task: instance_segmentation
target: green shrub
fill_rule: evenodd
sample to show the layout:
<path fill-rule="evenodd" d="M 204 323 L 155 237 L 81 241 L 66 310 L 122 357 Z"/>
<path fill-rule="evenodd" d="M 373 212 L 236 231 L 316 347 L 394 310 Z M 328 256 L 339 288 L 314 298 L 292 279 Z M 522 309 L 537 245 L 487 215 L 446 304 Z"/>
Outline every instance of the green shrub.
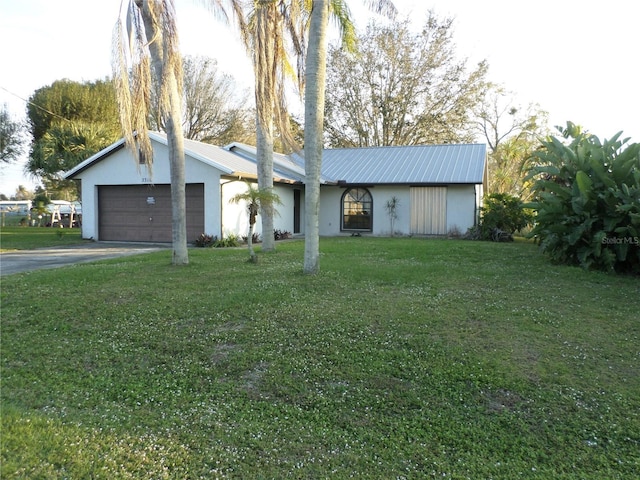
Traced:
<path fill-rule="evenodd" d="M 261 236 L 258 232 L 253 232 L 252 235 L 252 243 L 255 244 L 261 243 Z M 241 235 L 242 243 L 247 244 L 248 240 L 248 235 L 243 235 L 242 237 Z"/>
<path fill-rule="evenodd" d="M 506 238 L 512 239 L 511 235 L 529 225 L 531 221 L 531 214 L 527 212 L 519 198 L 505 193 L 496 193 L 488 195 L 484 199 L 484 205 L 481 209 L 480 232 L 480 238 L 484 240 L 489 240 L 500 241 Z"/>
<path fill-rule="evenodd" d="M 596 136 L 583 133 L 574 125 L 568 122 L 567 129 L 558 129 L 570 143 L 566 144 L 558 138 L 552 137 L 542 142 L 542 147 L 534 155 L 535 164 L 530 170 L 526 178 L 534 180 L 533 188 L 534 200 L 529 206 L 536 211 L 536 223 L 530 234 L 538 240 L 543 251 L 549 254 L 554 261 L 607 271 L 640 273 L 640 144 L 631 144 L 623 148 L 628 139 L 619 141 L 620 133 L 602 143 Z"/>
<path fill-rule="evenodd" d="M 219 240 L 217 238 L 213 245 L 216 248 L 227 248 L 236 247 L 240 246 L 240 241 L 238 236 L 234 234 L 228 234 L 227 236 Z"/>
<path fill-rule="evenodd" d="M 215 248 L 236 247 L 240 245 L 239 236 L 232 234 L 230 234 L 220 240 L 216 235 L 210 235 L 202 233 L 194 242 L 195 247 L 208 248 Z"/>
<path fill-rule="evenodd" d="M 292 236 L 291 232 L 284 230 L 274 229 L 274 238 L 276 241 L 281 240 L 289 239 L 293 237 Z"/>
<path fill-rule="evenodd" d="M 208 247 L 212 247 L 217 240 L 217 236 L 208 235 L 208 234 L 203 233 L 194 241 L 194 245 L 197 247 L 203 248 Z"/>

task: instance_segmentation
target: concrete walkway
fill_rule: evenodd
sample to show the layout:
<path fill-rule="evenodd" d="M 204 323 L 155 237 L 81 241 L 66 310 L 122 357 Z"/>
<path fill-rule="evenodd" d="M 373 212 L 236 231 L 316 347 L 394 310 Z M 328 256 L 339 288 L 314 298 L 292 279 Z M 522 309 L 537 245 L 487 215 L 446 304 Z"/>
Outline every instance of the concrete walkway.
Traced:
<path fill-rule="evenodd" d="M 9 252 L 0 253 L 0 275 L 2 276 L 40 269 L 55 268 L 78 263 L 84 263 L 99 260 L 146 253 L 170 248 L 170 245 L 129 243 L 95 242 L 80 245 Z"/>

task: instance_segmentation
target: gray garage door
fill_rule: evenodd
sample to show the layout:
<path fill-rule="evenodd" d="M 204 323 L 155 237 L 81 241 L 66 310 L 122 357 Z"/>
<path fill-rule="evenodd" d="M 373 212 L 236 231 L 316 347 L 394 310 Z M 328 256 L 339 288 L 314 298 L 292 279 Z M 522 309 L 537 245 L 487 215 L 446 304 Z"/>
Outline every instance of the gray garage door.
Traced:
<path fill-rule="evenodd" d="M 170 185 L 115 185 L 98 187 L 99 240 L 111 241 L 172 242 L 171 219 L 171 200 Z M 204 184 L 186 184 L 187 222 L 187 238 L 190 243 L 204 232 Z"/>

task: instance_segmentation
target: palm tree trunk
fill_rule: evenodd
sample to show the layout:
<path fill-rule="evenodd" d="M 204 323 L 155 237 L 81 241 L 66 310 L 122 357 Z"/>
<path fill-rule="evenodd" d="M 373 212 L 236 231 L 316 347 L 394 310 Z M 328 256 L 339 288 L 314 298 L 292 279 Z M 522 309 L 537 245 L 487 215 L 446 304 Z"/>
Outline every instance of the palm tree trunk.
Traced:
<path fill-rule="evenodd" d="M 305 248 L 303 273 L 308 274 L 315 274 L 320 271 L 319 258 L 319 219 L 320 197 L 320 176 L 322 159 L 325 92 L 327 38 L 327 25 L 329 13 L 329 0 L 318 0 L 313 2 L 310 22 L 309 43 L 306 61 L 305 116 L 304 148 L 305 164 L 305 208 L 306 212 L 305 225 Z"/>
<path fill-rule="evenodd" d="M 181 125 L 180 102 L 181 98 L 178 92 L 174 76 L 170 76 L 169 80 L 171 84 L 170 97 L 171 109 L 169 117 L 165 121 L 165 128 L 167 135 L 170 166 L 172 212 L 172 265 L 185 265 L 189 263 L 187 240 L 186 215 L 186 190 L 184 144 L 183 131 Z"/>
<path fill-rule="evenodd" d="M 256 109 L 258 189 L 273 192 L 273 157 L 274 109 L 276 90 L 276 67 L 275 63 L 276 47 L 275 41 L 276 25 L 278 14 L 275 1 L 263 2 L 256 8 L 257 22 L 255 36 L 254 69 L 256 86 L 255 91 Z M 269 202 L 265 202 L 261 207 L 262 241 L 262 252 L 275 251 L 274 228 L 274 218 L 273 207 Z"/>
<path fill-rule="evenodd" d="M 257 125 L 257 156 L 258 178 L 258 189 L 266 191 L 273 192 L 273 121 L 268 125 L 261 124 L 258 120 Z M 275 251 L 274 226 L 274 210 L 273 205 L 268 202 L 264 202 L 261 206 L 262 248 L 263 252 Z"/>
<path fill-rule="evenodd" d="M 249 229 L 247 241 L 248 248 L 249 254 L 249 261 L 252 263 L 257 263 L 258 260 L 253 247 L 253 238 L 255 222 L 255 217 L 257 214 L 257 206 L 252 205 L 249 206 Z"/>
<path fill-rule="evenodd" d="M 176 71 L 182 71 L 174 66 L 170 60 L 164 57 L 171 57 L 170 52 L 166 52 L 163 43 L 163 34 L 154 19 L 148 3 L 158 0 L 136 0 L 141 12 L 148 38 L 152 39 L 149 45 L 151 60 L 157 83 L 168 82 L 160 89 L 165 91 L 168 97 L 167 105 L 160 107 L 167 137 L 170 167 L 172 214 L 172 265 L 185 265 L 189 263 L 187 243 L 186 216 L 186 197 L 185 174 L 184 139 L 181 121 L 181 93 L 178 88 L 179 82 L 176 76 Z"/>

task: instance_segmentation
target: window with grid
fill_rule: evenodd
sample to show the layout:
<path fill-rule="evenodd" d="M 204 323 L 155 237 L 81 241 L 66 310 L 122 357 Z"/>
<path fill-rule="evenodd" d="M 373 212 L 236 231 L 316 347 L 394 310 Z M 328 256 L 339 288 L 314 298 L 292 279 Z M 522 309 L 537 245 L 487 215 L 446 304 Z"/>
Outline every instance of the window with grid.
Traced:
<path fill-rule="evenodd" d="M 342 198 L 342 221 L 341 230 L 372 231 L 373 205 L 372 196 L 366 188 L 358 187 L 346 190 Z"/>

